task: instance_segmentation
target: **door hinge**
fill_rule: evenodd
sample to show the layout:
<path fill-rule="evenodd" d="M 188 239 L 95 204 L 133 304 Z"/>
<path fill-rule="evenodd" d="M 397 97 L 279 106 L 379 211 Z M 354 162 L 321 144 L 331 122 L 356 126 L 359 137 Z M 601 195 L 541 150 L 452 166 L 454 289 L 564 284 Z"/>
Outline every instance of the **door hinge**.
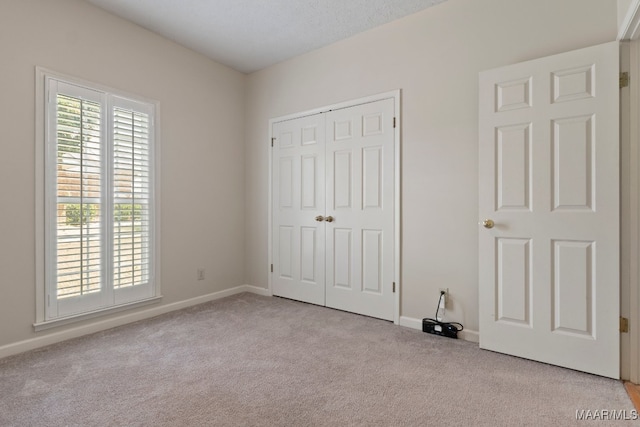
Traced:
<path fill-rule="evenodd" d="M 396 284 L 397 283 L 393 282 L 393 285 L 392 288 L 394 294 L 396 291 Z"/>
<path fill-rule="evenodd" d="M 394 117 L 393 120 L 393 128 L 396 128 L 396 117 Z"/>
<path fill-rule="evenodd" d="M 620 332 L 623 333 L 628 333 L 629 331 L 629 325 L 628 318 L 622 317 L 620 317 Z"/>
<path fill-rule="evenodd" d="M 47 306 L 50 307 L 50 294 L 47 294 Z"/>
<path fill-rule="evenodd" d="M 273 273 L 274 269 L 273 264 L 271 264 L 270 267 L 270 272 Z"/>
<path fill-rule="evenodd" d="M 272 137 L 271 140 L 271 147 L 275 147 L 274 146 L 275 137 Z"/>
<path fill-rule="evenodd" d="M 622 88 L 628 87 L 629 85 L 629 73 L 627 72 L 623 72 L 621 73 L 620 74 L 619 83 L 619 87 Z"/>

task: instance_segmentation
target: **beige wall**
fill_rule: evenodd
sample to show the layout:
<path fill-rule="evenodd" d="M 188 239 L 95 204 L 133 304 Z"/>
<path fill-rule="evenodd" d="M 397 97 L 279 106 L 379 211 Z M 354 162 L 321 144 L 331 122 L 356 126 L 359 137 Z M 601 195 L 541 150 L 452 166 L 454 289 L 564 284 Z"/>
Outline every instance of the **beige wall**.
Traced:
<path fill-rule="evenodd" d="M 246 165 L 246 280 L 249 284 L 266 287 L 268 283 L 267 269 L 268 119 L 280 116 L 395 89 L 402 88 L 402 276 L 401 315 L 418 319 L 433 314 L 440 286 L 449 288 L 453 305 L 448 319 L 462 322 L 467 329 L 478 330 L 478 198 L 477 179 L 478 71 L 614 40 L 616 36 L 617 12 L 615 2 L 598 0 L 450 0 L 445 3 L 346 40 L 250 75 L 247 88 Z"/>
<path fill-rule="evenodd" d="M 159 101 L 161 106 L 162 252 L 162 304 L 174 303 L 243 284 L 244 264 L 244 102 L 245 76 L 79 0 L 2 0 L 0 6 L 0 124 L 0 291 L 0 346 L 65 330 L 60 328 L 35 334 L 32 325 L 35 320 L 35 183 L 34 154 L 35 92 L 35 65 L 40 66 Z M 206 281 L 197 281 L 196 270 L 199 266 L 206 269 Z"/>
<path fill-rule="evenodd" d="M 617 28 L 620 29 L 628 12 L 629 8 L 632 4 L 632 0 L 617 0 Z"/>

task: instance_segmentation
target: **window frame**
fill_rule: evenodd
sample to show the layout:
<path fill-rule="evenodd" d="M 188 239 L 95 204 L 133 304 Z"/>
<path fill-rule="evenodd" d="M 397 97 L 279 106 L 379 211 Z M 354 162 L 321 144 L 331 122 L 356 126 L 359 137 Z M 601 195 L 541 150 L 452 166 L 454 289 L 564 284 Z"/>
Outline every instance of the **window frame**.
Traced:
<path fill-rule="evenodd" d="M 36 319 L 34 326 L 36 331 L 158 302 L 161 298 L 160 259 L 160 109 L 159 102 L 40 67 L 36 67 L 36 121 L 35 140 L 36 204 Z M 56 126 L 56 117 L 50 117 L 50 99 L 58 93 L 57 89 L 58 83 L 77 87 L 79 92 L 92 92 L 100 99 L 104 121 L 100 136 L 107 142 L 101 169 L 106 175 L 101 187 L 106 199 L 113 203 L 111 176 L 113 168 L 113 108 L 118 107 L 131 107 L 149 114 L 150 124 L 149 168 L 150 218 L 149 237 L 151 241 L 150 250 L 149 284 L 114 291 L 113 283 L 107 284 L 108 288 L 100 292 L 101 303 L 99 308 L 92 307 L 72 314 L 59 314 L 57 310 L 58 304 L 54 297 L 55 289 L 46 278 L 55 276 L 55 235 L 57 229 L 50 211 L 57 201 L 55 171 L 49 159 L 57 159 L 56 143 L 49 144 L 49 138 Z M 110 240 L 113 236 L 113 212 L 108 212 L 102 220 L 101 233 L 104 248 L 112 248 Z M 112 260 L 102 267 L 104 273 L 109 279 L 113 274 L 108 270 Z M 108 249 L 103 256 L 105 260 L 112 255 L 112 250 Z M 110 210 L 104 207 L 103 212 Z"/>

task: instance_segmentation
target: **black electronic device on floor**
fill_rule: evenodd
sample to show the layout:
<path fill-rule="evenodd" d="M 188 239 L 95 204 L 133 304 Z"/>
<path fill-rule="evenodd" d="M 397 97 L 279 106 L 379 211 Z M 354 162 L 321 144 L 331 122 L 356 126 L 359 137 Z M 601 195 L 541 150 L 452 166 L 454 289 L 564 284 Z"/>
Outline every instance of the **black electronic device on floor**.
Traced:
<path fill-rule="evenodd" d="M 463 325 L 457 322 L 443 322 L 437 319 L 441 306 L 444 312 L 444 304 L 445 292 L 441 291 L 436 312 L 435 318 L 424 318 L 422 321 L 422 328 L 423 332 L 456 339 L 458 338 L 457 333 L 463 330 Z"/>
<path fill-rule="evenodd" d="M 439 322 L 436 320 L 428 318 L 424 318 L 422 322 L 422 328 L 423 332 L 457 339 L 458 328 L 454 325 L 450 323 Z"/>

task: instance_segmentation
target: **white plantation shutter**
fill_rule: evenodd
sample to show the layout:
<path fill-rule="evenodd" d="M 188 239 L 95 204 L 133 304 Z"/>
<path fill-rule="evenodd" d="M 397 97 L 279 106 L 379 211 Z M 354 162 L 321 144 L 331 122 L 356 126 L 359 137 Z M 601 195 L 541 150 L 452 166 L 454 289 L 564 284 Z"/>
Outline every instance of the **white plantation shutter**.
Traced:
<path fill-rule="evenodd" d="M 47 194 L 45 207 L 46 227 L 45 243 L 49 256 L 45 257 L 45 277 L 46 297 L 45 320 L 77 315 L 150 298 L 155 295 L 154 276 L 154 162 L 153 104 L 132 100 L 49 77 L 47 81 L 48 103 L 46 118 L 48 124 L 45 186 Z"/>
<path fill-rule="evenodd" d="M 115 288 L 145 284 L 149 279 L 150 257 L 150 131 L 150 117 L 146 113 L 115 107 L 113 111 L 114 123 L 113 127 L 114 143 L 113 152 L 114 226 L 113 239 L 114 261 L 113 279 Z"/>
<path fill-rule="evenodd" d="M 56 173 L 57 181 L 56 256 L 57 298 L 69 298 L 100 291 L 102 287 L 101 258 L 101 226 L 102 218 L 100 213 L 102 186 L 102 119 L 101 105 L 96 102 L 62 94 L 58 94 L 56 101 L 57 113 L 57 164 Z"/>

